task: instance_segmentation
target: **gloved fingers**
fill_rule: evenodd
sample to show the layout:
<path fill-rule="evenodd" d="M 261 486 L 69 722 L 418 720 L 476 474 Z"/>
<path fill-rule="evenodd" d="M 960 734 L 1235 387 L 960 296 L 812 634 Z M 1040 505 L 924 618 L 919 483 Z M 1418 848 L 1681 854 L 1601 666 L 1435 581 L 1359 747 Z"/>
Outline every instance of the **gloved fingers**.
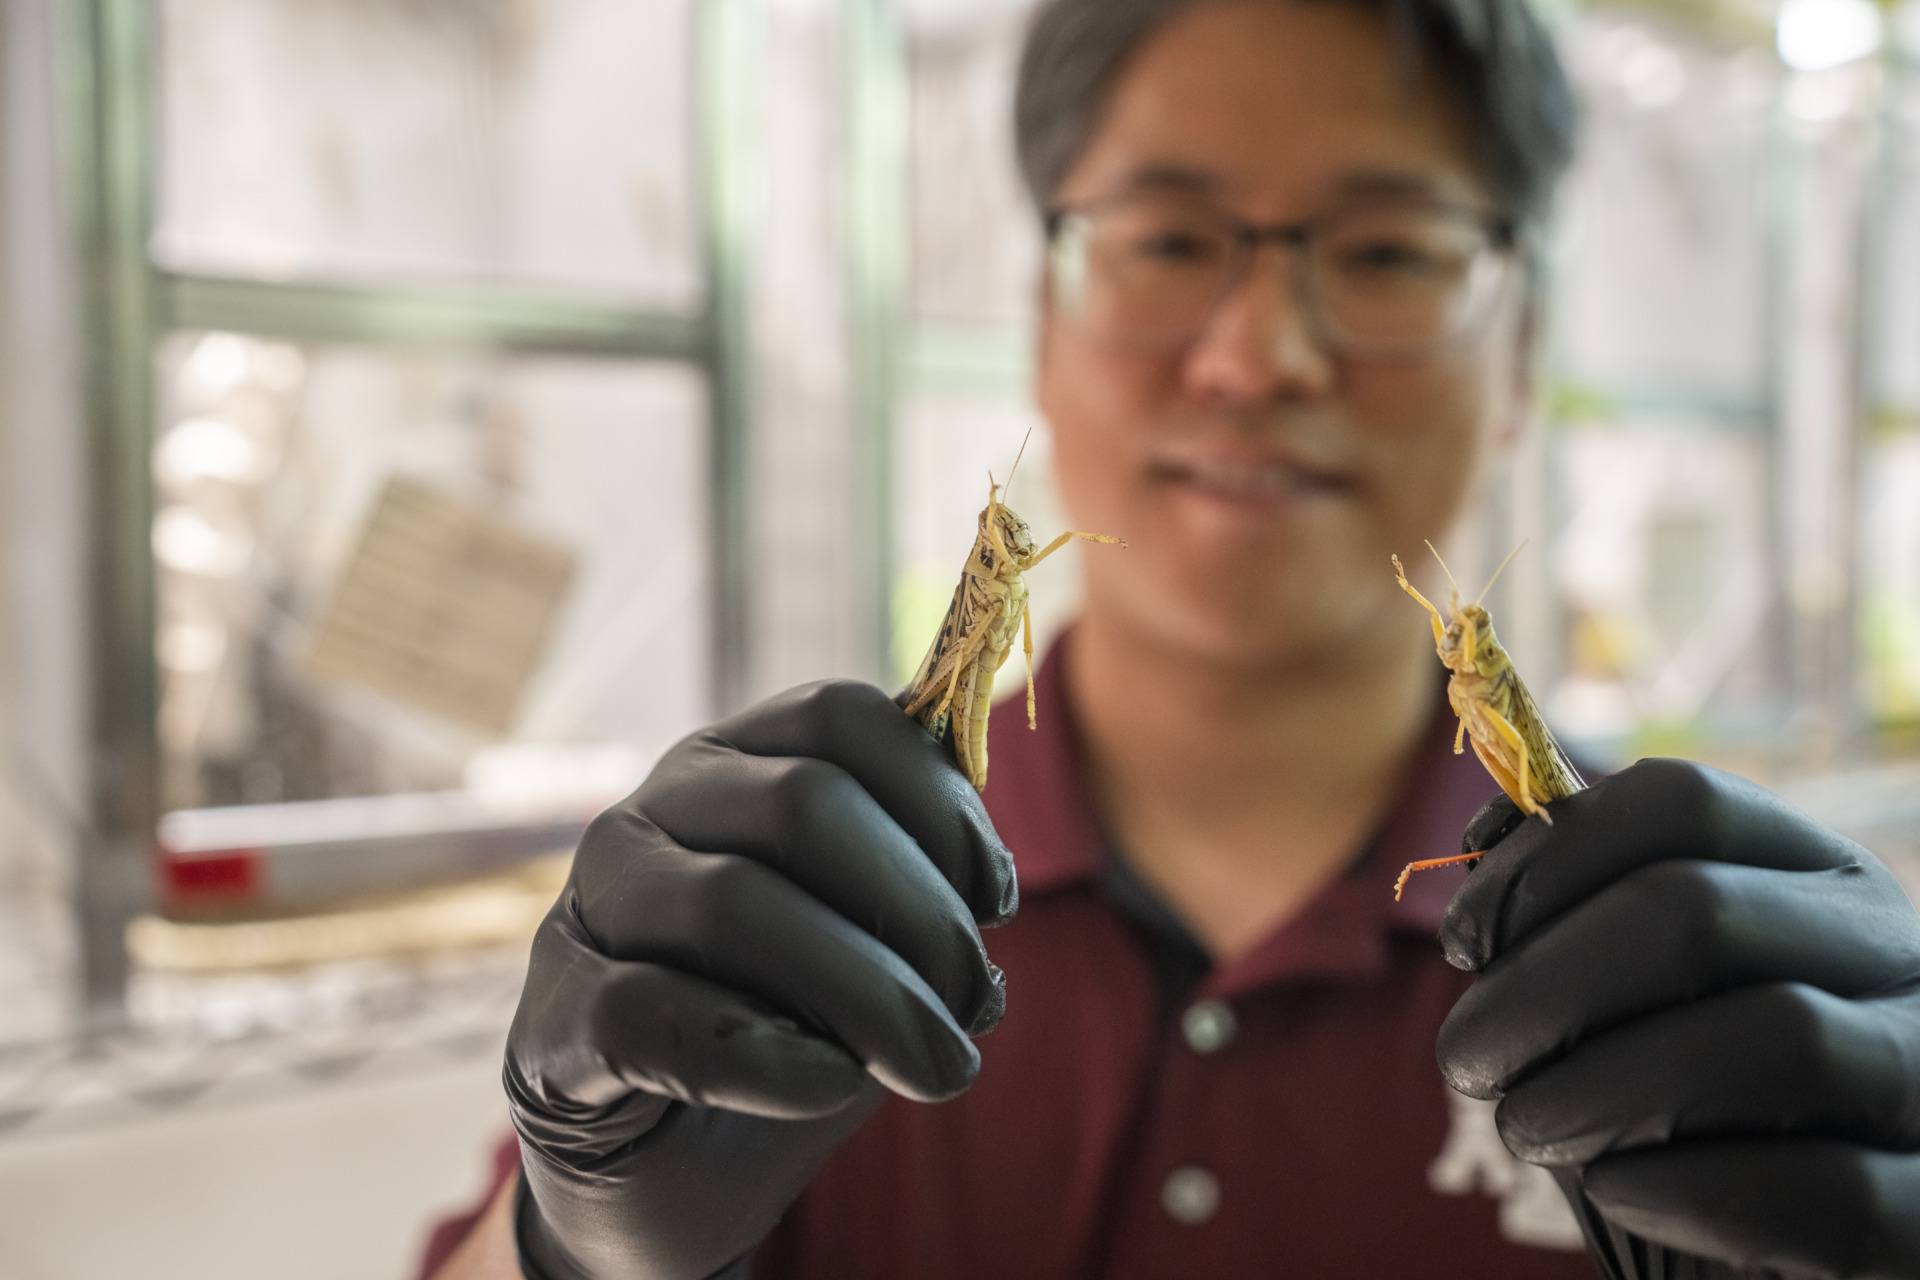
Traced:
<path fill-rule="evenodd" d="M 1862 1001 L 1848 1000 L 1802 984 L 1773 983 L 1737 989 L 1698 1003 L 1662 1011 L 1601 1035 L 1522 1079 L 1508 1090 L 1495 1113 L 1501 1137 L 1514 1156 L 1545 1166 L 1585 1165 L 1609 1153 L 1682 1139 L 1793 1134 L 1920 1148 L 1920 991 Z"/>
<path fill-rule="evenodd" d="M 1013 858 L 993 827 L 980 796 L 960 772 L 949 748 L 937 743 L 884 692 L 875 686 L 847 680 L 828 680 L 790 689 L 718 724 L 696 738 L 722 742 L 751 755 L 814 758 L 835 764 L 847 773 L 908 833 L 983 922 L 1008 919 L 1018 904 Z M 652 777 L 639 793 L 650 803 L 658 792 Z"/>
<path fill-rule="evenodd" d="M 968 906 L 917 845 L 846 771 L 814 757 L 751 757 L 715 743 L 695 750 L 708 758 L 706 786 L 663 792 L 647 801 L 646 816 L 684 849 L 717 850 L 752 859 L 774 870 L 863 929 L 904 958 L 940 994 L 962 1024 L 974 1030 L 982 1015 L 997 1022 L 1001 986 Z M 632 865 L 624 858 L 584 861 L 579 877 L 628 874 Z M 620 946 L 617 925 L 604 940 Z"/>
<path fill-rule="evenodd" d="M 845 1051 L 722 986 L 657 965 L 609 959 L 574 938 L 551 934 L 543 943 L 529 981 L 536 998 L 524 1002 L 516 1014 L 507 1050 L 510 1075 L 518 1075 L 527 1107 L 578 1128 L 582 1114 L 620 1105 L 635 1090 L 662 1099 L 782 1119 L 801 1119 L 830 1114 L 851 1102 L 866 1079 L 860 1064 Z M 548 971 L 557 963 L 565 967 L 567 989 L 542 1000 L 538 993 L 551 990 Z"/>
<path fill-rule="evenodd" d="M 1492 849 L 1514 831 L 1528 816 L 1503 792 L 1498 792 L 1469 821 L 1463 832 L 1460 853 L 1484 852 Z"/>
<path fill-rule="evenodd" d="M 1445 955 L 1459 969 L 1478 970 L 1517 940 L 1614 881 L 1648 865 L 1671 859 L 1704 859 L 1791 871 L 1815 871 L 1867 864 L 1884 878 L 1885 872 L 1861 847 L 1814 823 L 1765 790 L 1735 776 L 1689 761 L 1649 758 L 1550 806 L 1551 826 L 1535 817 L 1520 824 L 1483 859 L 1449 906 L 1440 934 Z"/>
<path fill-rule="evenodd" d="M 979 1054 L 940 996 L 905 960 L 865 931 L 779 874 L 750 859 L 727 854 L 689 852 L 660 837 L 624 876 L 570 885 L 548 924 L 573 929 L 601 953 L 663 965 L 731 988 L 844 1047 L 887 1087 L 915 1100 L 941 1100 L 963 1091 L 978 1070 Z M 976 1024 L 991 1025 L 1004 1005 L 1004 980 L 998 980 L 977 1008 L 962 1012 Z"/>
<path fill-rule="evenodd" d="M 831 1114 L 850 1104 L 866 1084 L 864 1069 L 845 1050 L 803 1030 L 792 1020 L 768 1013 L 714 984 L 653 965 L 622 965 L 626 971 L 604 989 L 595 1019 L 601 1043 L 631 1085 L 687 1103 L 782 1120 L 809 1119 Z"/>
<path fill-rule="evenodd" d="M 1705 1141 L 1608 1156 L 1585 1169 L 1581 1184 L 1596 1208 L 1614 1224 L 1659 1244 L 1751 1269 L 1770 1268 L 1787 1273 L 1885 1279 L 1920 1276 L 1920 1154 L 1876 1150 L 1830 1138 Z"/>
<path fill-rule="evenodd" d="M 576 854 L 570 886 L 582 930 L 604 954 L 626 959 L 660 959 L 664 931 L 677 930 L 680 944 L 717 961 L 755 946 L 748 934 L 698 931 L 733 907 L 772 922 L 779 903 L 805 901 L 815 921 L 824 909 L 842 923 L 864 929 L 885 954 L 905 961 L 970 1035 L 991 1030 L 1005 1010 L 1004 974 L 991 963 L 965 907 L 884 816 L 855 809 L 856 816 L 877 818 L 865 829 L 845 817 L 812 819 L 802 811 L 832 808 L 819 802 L 788 804 L 801 840 L 818 840 L 812 848 L 790 849 L 763 797 L 733 793 L 739 775 L 787 764 L 732 755 L 709 792 L 716 814 L 690 820 L 724 852 L 694 853 L 642 815 L 622 806 L 596 817 Z M 811 779 L 805 789 L 840 806 L 847 793 L 834 794 Z M 807 768 L 845 779 L 833 766 L 808 760 Z M 723 898 L 732 891 L 753 895 L 749 903 L 728 903 Z M 706 868 L 702 860 L 724 860 L 724 867 Z M 738 789 L 754 791 L 751 777 Z M 705 958 L 693 971 L 707 973 Z M 790 868 L 804 884 L 783 874 Z"/>
<path fill-rule="evenodd" d="M 1744 984 L 1801 981 L 1845 996 L 1892 988 L 1920 974 L 1920 957 L 1874 926 L 1872 888 L 1858 865 L 1788 873 L 1732 863 L 1675 860 L 1647 865 L 1599 889 L 1591 899 L 1533 932 L 1497 957 L 1454 1007 L 1439 1033 L 1439 1059 L 1452 1087 L 1477 1098 L 1496 1097 L 1521 1075 L 1614 1025 Z M 1836 930 L 1835 918 L 1868 923 Z"/>

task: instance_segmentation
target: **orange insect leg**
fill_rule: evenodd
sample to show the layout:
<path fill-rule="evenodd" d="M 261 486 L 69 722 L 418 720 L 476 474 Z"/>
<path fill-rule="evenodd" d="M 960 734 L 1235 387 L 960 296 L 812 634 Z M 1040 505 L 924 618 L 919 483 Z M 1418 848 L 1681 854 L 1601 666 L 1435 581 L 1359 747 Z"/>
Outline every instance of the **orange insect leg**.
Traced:
<path fill-rule="evenodd" d="M 1394 890 L 1395 901 L 1399 901 L 1406 885 L 1413 874 L 1423 871 L 1445 866 L 1474 861 L 1484 856 L 1484 852 L 1471 852 L 1463 854 L 1439 858 L 1419 860 L 1409 864 L 1403 869 L 1395 883 Z"/>

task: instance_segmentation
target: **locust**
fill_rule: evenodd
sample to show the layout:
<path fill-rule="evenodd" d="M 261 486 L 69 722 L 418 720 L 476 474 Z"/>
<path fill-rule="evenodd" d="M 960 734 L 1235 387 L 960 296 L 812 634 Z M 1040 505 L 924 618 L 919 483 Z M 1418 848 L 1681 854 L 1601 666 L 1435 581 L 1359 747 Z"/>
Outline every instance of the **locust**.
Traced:
<path fill-rule="evenodd" d="M 977 534 L 941 626 L 914 676 L 895 701 L 938 741 L 950 741 L 959 768 L 978 792 L 985 789 L 987 778 L 987 730 L 994 676 L 1010 655 L 1016 632 L 1020 635 L 1027 663 L 1027 709 L 1029 730 L 1038 726 L 1032 671 L 1033 644 L 1028 591 L 1023 575 L 1074 539 L 1124 546 L 1124 539 L 1111 535 L 1074 531 L 1062 532 L 1038 551 L 1028 523 L 1001 500 L 1003 489 L 989 473 L 989 500 L 979 516 Z M 1024 440 L 1008 479 L 1010 487 L 1026 445 Z"/>
<path fill-rule="evenodd" d="M 1447 691 L 1450 706 L 1459 720 L 1453 751 L 1463 753 L 1463 739 L 1470 739 L 1475 754 L 1499 786 L 1522 812 L 1553 824 L 1545 805 L 1584 788 L 1586 784 L 1551 732 L 1539 708 L 1497 638 L 1483 600 L 1520 547 L 1509 553 L 1474 603 L 1462 605 L 1459 590 L 1439 553 L 1427 543 L 1446 575 L 1452 592 L 1446 615 L 1409 583 L 1398 555 L 1390 556 L 1399 586 L 1429 613 L 1437 654 L 1450 674 Z M 1477 860 L 1484 850 L 1414 862 L 1401 871 L 1394 890 L 1397 901 L 1410 877 L 1418 871 Z"/>

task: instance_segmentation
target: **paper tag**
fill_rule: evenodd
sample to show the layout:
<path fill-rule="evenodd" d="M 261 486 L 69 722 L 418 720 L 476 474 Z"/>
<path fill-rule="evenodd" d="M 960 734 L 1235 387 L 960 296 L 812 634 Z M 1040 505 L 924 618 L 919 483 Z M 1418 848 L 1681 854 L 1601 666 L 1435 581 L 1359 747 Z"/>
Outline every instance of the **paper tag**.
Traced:
<path fill-rule="evenodd" d="M 494 737 L 510 730 L 526 687 L 539 669 L 577 568 L 577 555 L 570 547 L 518 525 L 483 505 L 440 492 L 414 479 L 390 478 L 375 502 L 315 631 L 306 669 L 315 677 L 359 685 L 399 703 Z"/>

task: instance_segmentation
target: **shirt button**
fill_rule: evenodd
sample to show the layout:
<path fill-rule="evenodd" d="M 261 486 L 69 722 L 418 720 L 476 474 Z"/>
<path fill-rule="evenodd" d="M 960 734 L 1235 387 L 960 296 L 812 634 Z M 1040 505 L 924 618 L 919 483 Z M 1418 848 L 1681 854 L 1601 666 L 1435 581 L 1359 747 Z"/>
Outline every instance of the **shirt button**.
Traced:
<path fill-rule="evenodd" d="M 1236 1020 L 1230 1006 L 1219 1000 L 1208 999 L 1197 1002 L 1187 1009 L 1182 1018 L 1182 1030 L 1189 1047 L 1197 1054 L 1210 1054 L 1230 1044 L 1237 1032 Z"/>
<path fill-rule="evenodd" d="M 1199 1225 L 1209 1220 L 1217 1211 L 1220 1199 L 1220 1185 L 1214 1174 L 1198 1166 L 1182 1166 L 1172 1171 L 1162 1185 L 1161 1206 L 1173 1220 L 1184 1225 Z"/>

